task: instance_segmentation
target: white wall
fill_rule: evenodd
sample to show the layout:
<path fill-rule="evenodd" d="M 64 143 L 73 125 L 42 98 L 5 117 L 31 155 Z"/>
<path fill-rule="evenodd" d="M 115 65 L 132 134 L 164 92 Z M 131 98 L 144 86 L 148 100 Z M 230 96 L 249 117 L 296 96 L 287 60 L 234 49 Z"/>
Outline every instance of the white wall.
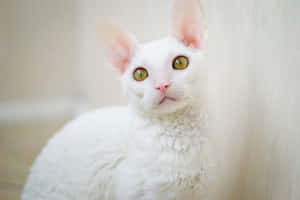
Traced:
<path fill-rule="evenodd" d="M 249 114 L 251 131 L 248 153 L 246 158 L 247 164 L 247 172 L 245 178 L 245 199 L 272 199 L 276 200 L 287 199 L 300 199 L 300 133 L 299 125 L 300 119 L 300 82 L 299 78 L 300 72 L 300 42 L 299 38 L 300 32 L 300 20 L 299 16 L 300 2 L 295 0 L 281 1 L 261 1 L 255 0 L 250 8 L 252 10 L 251 21 L 252 27 L 251 31 L 252 37 L 250 45 L 251 52 L 251 59 L 250 64 L 253 68 L 253 74 L 252 89 L 254 90 L 256 98 L 251 102 L 251 109 Z"/>
<path fill-rule="evenodd" d="M 78 26 L 76 2 L 71 0 L 53 0 L 49 1 L 29 0 L 24 1 L 18 0 L 0 0 L 0 7 L 0 73 L 0 125 L 7 125 L 21 122 L 25 119 L 32 121 L 46 118 L 41 114 L 56 117 L 61 116 L 69 116 L 77 106 L 77 102 L 81 101 L 78 80 L 77 69 L 79 62 L 77 35 L 78 33 L 77 26 Z M 40 105 L 38 111 L 34 104 Z"/>
<path fill-rule="evenodd" d="M 59 0 L 49 1 L 27 0 L 29 1 L 11 0 L 1 0 L 1 10 L 4 10 L 6 14 L 2 19 L 4 22 L 0 30 L 8 36 L 3 41 L 7 42 L 6 54 L 6 63 L 1 62 L 0 85 L 1 94 L 0 100 L 7 100 L 19 98 L 44 97 L 66 95 L 74 95 L 74 85 L 76 89 L 76 80 L 73 69 L 77 66 L 78 61 L 76 36 L 77 34 L 76 26 L 77 20 L 75 4 L 70 1 L 61 1 Z"/>

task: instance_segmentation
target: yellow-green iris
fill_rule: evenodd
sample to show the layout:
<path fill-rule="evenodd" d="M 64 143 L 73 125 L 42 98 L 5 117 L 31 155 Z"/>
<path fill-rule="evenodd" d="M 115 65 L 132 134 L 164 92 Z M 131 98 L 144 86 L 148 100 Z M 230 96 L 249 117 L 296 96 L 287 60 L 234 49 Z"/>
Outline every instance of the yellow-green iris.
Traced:
<path fill-rule="evenodd" d="M 177 56 L 173 61 L 173 69 L 179 70 L 183 70 L 183 69 L 187 68 L 187 67 L 189 63 L 188 58 L 184 56 Z"/>
<path fill-rule="evenodd" d="M 140 68 L 136 68 L 133 74 L 135 80 L 139 81 L 143 81 L 144 80 L 148 77 L 148 73 L 146 69 L 139 67 Z"/>

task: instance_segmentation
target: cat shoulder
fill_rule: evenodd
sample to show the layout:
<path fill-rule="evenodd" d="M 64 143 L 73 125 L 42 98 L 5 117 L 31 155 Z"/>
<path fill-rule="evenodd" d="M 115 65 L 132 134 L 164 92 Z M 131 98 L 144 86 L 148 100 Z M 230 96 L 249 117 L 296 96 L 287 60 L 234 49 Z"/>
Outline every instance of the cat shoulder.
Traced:
<path fill-rule="evenodd" d="M 112 127 L 116 127 L 117 124 L 119 128 L 125 128 L 121 126 L 123 126 L 127 124 L 130 117 L 130 112 L 129 112 L 127 107 L 123 106 L 117 106 L 113 107 L 107 107 L 94 110 L 84 113 L 79 116 L 68 123 L 64 126 L 63 130 L 68 130 L 72 129 L 77 132 L 82 132 L 80 131 L 89 132 L 99 131 L 103 132 L 107 130 L 105 129 L 111 129 Z"/>
<path fill-rule="evenodd" d="M 68 123 L 61 129 L 49 140 L 48 144 L 52 145 L 55 143 L 59 143 L 77 145 L 81 145 L 93 143 L 96 141 L 101 144 L 110 143 L 107 145 L 111 145 L 114 143 L 121 143 L 123 139 L 127 137 L 129 126 L 130 113 L 127 107 L 106 107 L 87 112 L 79 116 Z"/>

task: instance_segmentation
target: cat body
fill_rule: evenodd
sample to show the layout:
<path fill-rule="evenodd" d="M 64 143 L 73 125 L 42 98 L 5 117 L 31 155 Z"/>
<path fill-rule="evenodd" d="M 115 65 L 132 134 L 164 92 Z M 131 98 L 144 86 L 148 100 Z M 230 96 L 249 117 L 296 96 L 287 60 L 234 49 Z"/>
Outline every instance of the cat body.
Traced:
<path fill-rule="evenodd" d="M 23 199 L 48 200 L 58 199 L 69 200 L 85 199 L 92 200 L 111 200 L 115 199 L 130 200 L 136 199 L 149 200 L 199 199 L 205 194 L 206 186 L 209 176 L 210 143 L 209 144 L 202 128 L 205 115 L 199 116 L 190 108 L 179 111 L 176 115 L 166 116 L 160 119 L 152 118 L 145 118 L 134 113 L 125 107 L 115 107 L 102 109 L 85 114 L 67 125 L 51 139 L 36 161 L 24 190 Z"/>
<path fill-rule="evenodd" d="M 206 122 L 206 70 L 201 63 L 206 35 L 201 8 L 196 0 L 176 0 L 174 9 L 176 14 L 173 18 L 172 34 L 164 39 L 145 44 L 138 44 L 131 35 L 116 25 L 106 22 L 101 24 L 100 37 L 105 47 L 107 55 L 112 64 L 122 73 L 121 81 L 125 94 L 129 100 L 128 107 L 105 108 L 85 114 L 67 125 L 52 138 L 35 161 L 23 192 L 22 200 L 124 200 L 177 200 L 182 199 L 197 200 L 205 198 L 212 175 L 211 170 L 213 163 L 211 159 L 211 143 L 205 128 Z"/>

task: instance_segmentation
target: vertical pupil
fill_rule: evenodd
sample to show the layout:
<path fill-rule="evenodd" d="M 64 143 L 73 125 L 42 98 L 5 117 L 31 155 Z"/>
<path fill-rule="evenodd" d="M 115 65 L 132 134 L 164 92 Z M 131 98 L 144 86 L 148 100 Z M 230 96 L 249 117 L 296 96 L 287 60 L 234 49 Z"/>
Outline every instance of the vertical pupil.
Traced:
<path fill-rule="evenodd" d="M 143 76 L 143 74 L 141 70 L 139 70 L 138 73 L 140 78 L 144 77 Z"/>
<path fill-rule="evenodd" d="M 147 73 L 146 69 L 142 68 L 138 68 L 134 71 L 133 76 L 133 78 L 138 81 L 141 81 L 147 78 L 148 76 L 148 71 Z"/>

